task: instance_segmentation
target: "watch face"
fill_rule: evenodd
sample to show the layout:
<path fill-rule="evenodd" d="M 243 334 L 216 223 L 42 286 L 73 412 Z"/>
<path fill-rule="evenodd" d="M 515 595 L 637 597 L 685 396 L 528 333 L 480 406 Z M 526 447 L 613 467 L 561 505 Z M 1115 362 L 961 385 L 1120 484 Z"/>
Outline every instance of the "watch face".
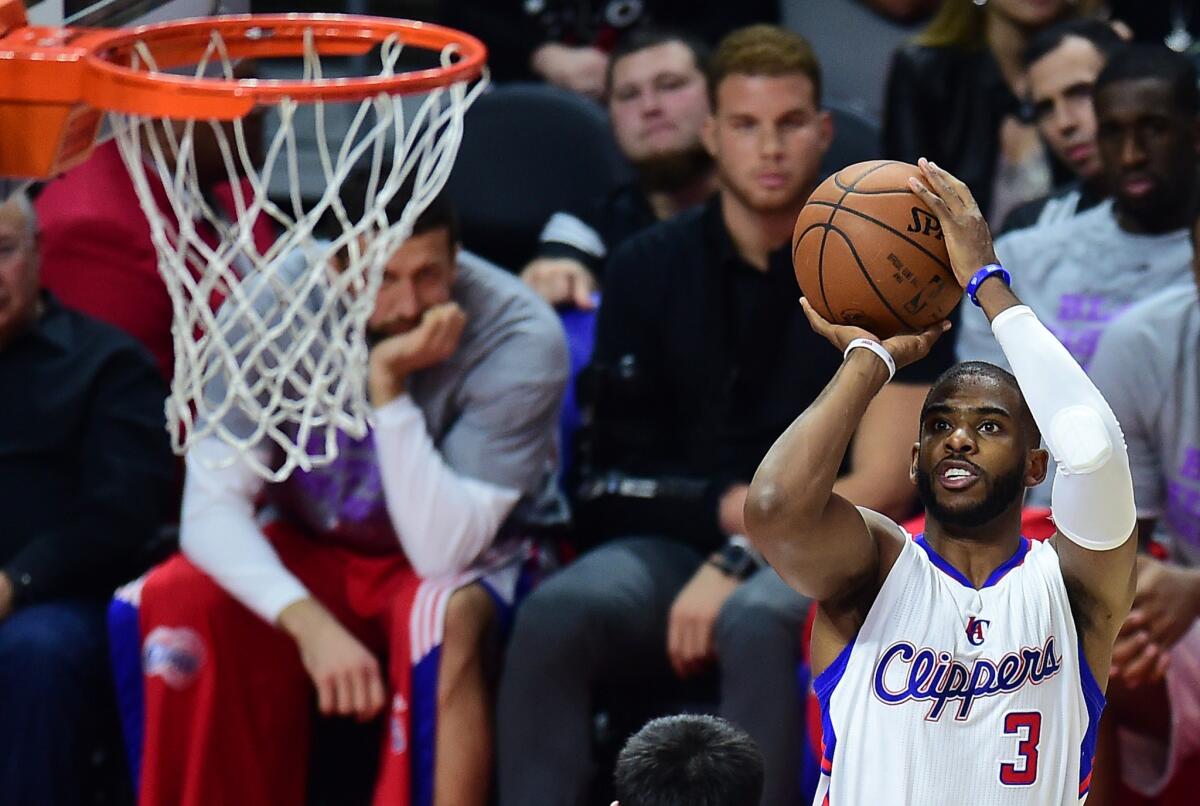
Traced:
<path fill-rule="evenodd" d="M 750 575 L 756 569 L 756 565 L 749 553 L 740 547 L 732 545 L 727 545 L 720 551 L 720 568 L 728 575 L 739 579 L 743 579 Z"/>

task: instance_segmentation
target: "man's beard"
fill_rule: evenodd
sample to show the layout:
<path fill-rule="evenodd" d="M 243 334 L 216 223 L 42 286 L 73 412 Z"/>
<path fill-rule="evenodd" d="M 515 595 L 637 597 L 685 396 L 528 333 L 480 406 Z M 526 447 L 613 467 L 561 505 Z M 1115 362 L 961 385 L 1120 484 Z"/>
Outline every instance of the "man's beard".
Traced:
<path fill-rule="evenodd" d="M 916 475 L 919 497 L 928 515 L 932 516 L 939 524 L 955 527 L 980 527 L 992 521 L 1010 507 L 1023 494 L 1023 469 L 1019 467 L 1011 472 L 994 478 L 994 482 L 986 497 L 975 505 L 962 509 L 951 509 L 942 505 L 936 497 L 931 474 L 919 469 Z"/>
<path fill-rule="evenodd" d="M 647 193 L 673 193 L 684 190 L 704 177 L 712 171 L 713 161 L 711 157 L 701 144 L 697 143 L 690 147 L 673 152 L 658 154 L 634 161 L 640 184 Z"/>

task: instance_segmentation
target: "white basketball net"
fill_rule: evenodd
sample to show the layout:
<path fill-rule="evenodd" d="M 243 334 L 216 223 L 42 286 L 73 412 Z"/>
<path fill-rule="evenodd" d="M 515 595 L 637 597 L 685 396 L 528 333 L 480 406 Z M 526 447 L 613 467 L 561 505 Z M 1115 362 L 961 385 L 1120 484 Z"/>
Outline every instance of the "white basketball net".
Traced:
<path fill-rule="evenodd" d="M 175 450 L 180 454 L 202 439 L 215 436 L 236 450 L 219 464 L 232 464 L 240 454 L 265 479 L 280 481 L 297 468 L 309 469 L 337 458 L 337 430 L 362 438 L 370 409 L 366 396 L 367 347 L 364 332 L 381 280 L 383 265 L 408 236 L 418 215 L 444 187 L 461 141 L 464 113 L 487 84 L 485 77 L 469 88 L 466 81 L 429 92 L 408 116 L 398 96 L 380 95 L 353 104 L 348 131 L 337 142 L 327 129 L 328 110 L 323 102 L 312 105 L 323 192 L 315 204 L 302 200 L 296 128 L 299 104 L 287 99 L 278 105 L 279 128 L 266 144 L 261 166 L 250 155 L 242 122 L 177 121 L 173 126 L 159 118 L 113 114 L 114 133 L 150 226 L 160 268 L 173 302 L 174 375 L 166 410 Z M 234 209 L 224 212 L 207 197 L 196 168 L 195 137 L 204 127 L 212 131 L 230 180 Z M 354 220 L 339 197 L 343 184 L 355 169 L 369 171 L 364 214 Z M 232 79 L 234 66 L 215 31 L 195 76 L 217 71 Z M 268 249 L 256 246 L 254 226 L 261 216 L 271 219 L 282 232 Z M 322 79 L 322 64 L 310 34 L 305 40 L 304 79 Z M 403 45 L 393 37 L 381 45 L 382 75 L 393 75 Z M 389 221 L 385 207 L 407 181 L 413 193 L 399 220 Z M 286 171 L 288 200 L 278 205 L 267 196 L 273 174 Z M 313 232 L 321 218 L 337 221 L 330 241 Z M 139 51 L 142 69 L 157 70 L 145 46 Z M 440 54 L 444 66 L 453 58 L 453 46 Z"/>

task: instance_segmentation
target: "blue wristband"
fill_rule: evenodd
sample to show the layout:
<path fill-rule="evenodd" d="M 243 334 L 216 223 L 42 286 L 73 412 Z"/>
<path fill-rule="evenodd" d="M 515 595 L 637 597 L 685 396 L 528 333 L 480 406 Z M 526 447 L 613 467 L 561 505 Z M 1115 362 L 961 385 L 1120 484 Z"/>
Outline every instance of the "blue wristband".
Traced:
<path fill-rule="evenodd" d="M 984 281 L 991 277 L 996 276 L 1007 286 L 1011 287 L 1011 275 L 999 264 L 988 264 L 978 270 L 967 284 L 965 291 L 972 303 L 978 307 L 980 306 L 977 296 L 978 289 Z"/>

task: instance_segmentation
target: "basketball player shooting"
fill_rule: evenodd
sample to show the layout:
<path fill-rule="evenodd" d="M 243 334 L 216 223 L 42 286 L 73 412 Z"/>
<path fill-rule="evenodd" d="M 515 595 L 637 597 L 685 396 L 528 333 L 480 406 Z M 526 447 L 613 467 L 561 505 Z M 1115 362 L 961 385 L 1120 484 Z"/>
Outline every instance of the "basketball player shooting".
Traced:
<path fill-rule="evenodd" d="M 814 686 L 823 714 L 822 776 L 815 804 L 947 803 L 1006 804 L 1080 804 L 1086 798 L 1113 642 L 1134 595 L 1135 519 L 1133 492 L 1123 435 L 1106 402 L 1070 355 L 1015 295 L 997 262 L 987 224 L 966 185 L 925 160 L 910 187 L 940 218 L 955 277 L 986 314 L 1015 375 L 983 362 L 956 365 L 935 382 L 924 404 L 910 471 L 926 510 L 926 532 L 913 540 L 894 522 L 831 493 L 849 442 L 866 409 L 897 367 L 922 359 L 949 324 L 880 341 L 860 328 L 829 324 L 801 301 L 813 327 L 845 354 L 845 362 L 822 394 L 782 435 L 761 463 L 749 493 L 745 516 L 751 538 L 790 585 L 819 603 L 811 644 Z M 1039 445 L 1043 434 L 1058 463 L 1052 495 L 1057 534 L 1042 545 L 1019 534 L 1024 490 L 1043 480 L 1050 459 Z"/>

